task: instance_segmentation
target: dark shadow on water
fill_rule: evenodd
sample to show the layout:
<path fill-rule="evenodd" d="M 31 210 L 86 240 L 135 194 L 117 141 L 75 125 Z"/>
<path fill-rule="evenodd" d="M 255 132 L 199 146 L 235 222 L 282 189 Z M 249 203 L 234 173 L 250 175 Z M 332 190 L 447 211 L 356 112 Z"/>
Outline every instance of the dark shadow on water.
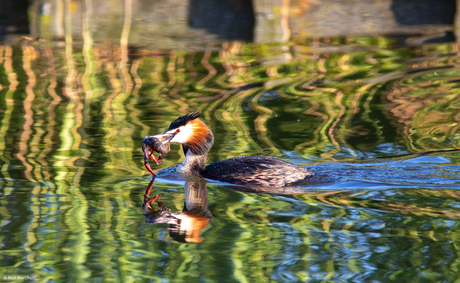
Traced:
<path fill-rule="evenodd" d="M 453 24 L 456 9 L 456 5 L 455 1 L 447 0 L 436 1 L 404 0 L 406 1 L 393 0 L 391 8 L 395 16 L 397 23 L 401 25 L 417 25 L 440 24 L 446 24 L 448 25 Z"/>
<path fill-rule="evenodd" d="M 4 42 L 5 38 L 8 34 L 29 34 L 29 24 L 28 15 L 29 1 L 21 0 L 23 1 L 16 1 L 0 0 L 0 42 Z"/>
<path fill-rule="evenodd" d="M 189 6 L 189 14 L 188 18 L 190 27 L 200 29 L 204 29 L 213 34 L 218 34 L 220 39 L 231 40 L 242 40 L 251 41 L 253 38 L 253 34 L 255 22 L 253 7 L 251 1 L 237 0 L 225 0 L 221 1 L 203 0 L 191 0 Z"/>

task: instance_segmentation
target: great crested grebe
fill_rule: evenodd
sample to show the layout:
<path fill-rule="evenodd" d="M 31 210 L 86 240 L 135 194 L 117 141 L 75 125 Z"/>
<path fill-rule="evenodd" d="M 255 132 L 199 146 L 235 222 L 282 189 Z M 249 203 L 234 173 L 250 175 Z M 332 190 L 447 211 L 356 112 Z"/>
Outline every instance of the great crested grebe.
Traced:
<path fill-rule="evenodd" d="M 213 133 L 204 122 L 199 119 L 200 115 L 198 112 L 192 112 L 180 117 L 171 123 L 168 129 L 165 132 L 152 136 L 159 139 L 164 143 L 175 142 L 182 144 L 185 157 L 180 170 L 189 171 L 196 175 L 206 178 L 234 184 L 252 187 L 256 186 L 269 187 L 282 187 L 295 185 L 312 176 L 313 172 L 285 161 L 279 159 L 275 157 L 257 156 L 246 156 L 236 157 L 216 162 L 206 166 L 207 155 L 214 142 Z"/>

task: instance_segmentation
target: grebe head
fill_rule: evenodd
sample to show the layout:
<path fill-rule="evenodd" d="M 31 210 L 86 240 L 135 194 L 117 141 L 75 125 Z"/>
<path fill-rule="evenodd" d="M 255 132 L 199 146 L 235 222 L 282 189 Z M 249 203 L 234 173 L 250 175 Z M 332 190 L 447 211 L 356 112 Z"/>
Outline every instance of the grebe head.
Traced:
<path fill-rule="evenodd" d="M 191 112 L 178 118 L 170 124 L 169 129 L 160 134 L 153 136 L 160 139 L 164 144 L 168 142 L 174 142 L 181 143 L 183 146 L 184 154 L 187 154 L 188 148 L 193 153 L 197 155 L 207 154 L 214 142 L 214 138 L 212 132 L 203 121 L 198 118 L 201 116 L 198 112 Z"/>

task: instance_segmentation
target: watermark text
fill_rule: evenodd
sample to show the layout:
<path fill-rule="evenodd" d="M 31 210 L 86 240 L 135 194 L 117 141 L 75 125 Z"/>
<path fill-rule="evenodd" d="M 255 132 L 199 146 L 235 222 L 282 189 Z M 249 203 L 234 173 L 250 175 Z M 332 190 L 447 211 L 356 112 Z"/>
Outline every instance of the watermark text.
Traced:
<path fill-rule="evenodd" d="M 37 276 L 21 275 L 4 275 L 2 279 L 6 281 L 17 281 L 22 280 L 20 281 L 27 280 L 37 280 L 38 278 Z"/>

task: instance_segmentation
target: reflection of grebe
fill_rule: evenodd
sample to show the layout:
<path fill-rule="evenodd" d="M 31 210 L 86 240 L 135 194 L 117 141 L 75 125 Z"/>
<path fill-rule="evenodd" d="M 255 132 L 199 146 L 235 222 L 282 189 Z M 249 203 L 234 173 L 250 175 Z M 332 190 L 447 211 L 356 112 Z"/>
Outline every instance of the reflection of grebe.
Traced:
<path fill-rule="evenodd" d="M 245 186 L 282 187 L 296 184 L 313 175 L 311 171 L 282 160 L 273 157 L 257 156 L 248 156 L 236 157 L 216 162 L 205 167 L 207 155 L 214 142 L 213 132 L 199 118 L 201 114 L 194 112 L 180 117 L 171 123 L 167 131 L 154 136 L 166 142 L 174 142 L 181 143 L 185 155 L 185 159 L 182 164 L 182 170 L 189 171 L 199 176 L 211 179 Z"/>
<path fill-rule="evenodd" d="M 208 225 L 209 221 L 213 217 L 211 213 L 208 209 L 208 197 L 206 185 L 206 181 L 202 179 L 197 181 L 187 181 L 185 185 L 185 201 L 182 213 L 171 213 L 159 199 L 158 203 L 160 210 L 156 211 L 151 204 L 160 197 L 158 196 L 144 203 L 145 216 L 148 223 L 169 223 L 169 234 L 173 240 L 180 242 L 194 243 L 198 243 L 204 240 L 199 235 L 202 230 Z M 154 177 L 150 183 L 153 184 Z"/>

